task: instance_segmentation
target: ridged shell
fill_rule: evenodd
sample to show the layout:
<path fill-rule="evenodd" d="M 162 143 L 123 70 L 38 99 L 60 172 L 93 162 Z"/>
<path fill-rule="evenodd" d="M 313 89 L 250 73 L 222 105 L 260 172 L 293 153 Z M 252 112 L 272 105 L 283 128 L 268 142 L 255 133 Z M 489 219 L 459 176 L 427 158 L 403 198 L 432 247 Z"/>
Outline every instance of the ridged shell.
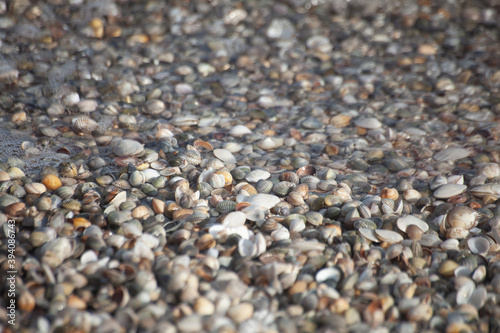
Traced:
<path fill-rule="evenodd" d="M 255 187 L 249 184 L 245 184 L 239 188 L 240 194 L 243 191 L 247 193 L 247 194 L 251 196 L 254 195 L 258 193 Z"/>
<path fill-rule="evenodd" d="M 226 182 L 225 177 L 223 174 L 212 173 L 212 174 L 209 179 L 209 184 L 215 189 L 221 188 L 225 186 Z"/>
<path fill-rule="evenodd" d="M 216 245 L 216 242 L 211 234 L 207 233 L 202 236 L 197 240 L 196 245 L 200 251 L 203 251 L 213 247 Z"/>
<path fill-rule="evenodd" d="M 226 186 L 231 184 L 233 180 L 233 178 L 231 174 L 228 170 L 219 170 L 215 172 L 214 173 L 214 174 L 221 175 L 224 177 L 225 185 Z"/>
<path fill-rule="evenodd" d="M 296 184 L 300 183 L 299 182 L 299 176 L 295 173 L 288 171 L 289 172 L 285 172 L 280 175 L 279 180 L 282 181 L 290 182 Z"/>
<path fill-rule="evenodd" d="M 79 201 L 71 199 L 67 199 L 62 202 L 62 207 L 69 210 L 74 211 L 80 211 L 82 207 L 81 203 Z"/>
<path fill-rule="evenodd" d="M 45 175 L 42 180 L 42 184 L 46 186 L 46 188 L 50 189 L 51 190 L 56 190 L 62 186 L 62 183 L 58 176 L 50 174 L 46 175 Z"/>
<path fill-rule="evenodd" d="M 211 151 L 213 150 L 213 146 L 208 142 L 204 141 L 200 139 L 198 139 L 193 142 L 193 145 L 197 150 L 202 151 Z"/>
<path fill-rule="evenodd" d="M 278 224 L 275 218 L 268 218 L 261 226 L 261 230 L 266 233 L 269 233 L 277 229 L 278 228 Z"/>
<path fill-rule="evenodd" d="M 302 196 L 297 192 L 290 192 L 285 200 L 294 206 L 299 206 L 305 204 L 305 202 Z"/>
<path fill-rule="evenodd" d="M 11 180 L 12 179 L 20 179 L 26 176 L 25 175 L 25 174 L 20 168 L 16 167 L 12 167 L 7 170 L 7 173 Z"/>
<path fill-rule="evenodd" d="M 267 194 L 271 192 L 272 189 L 274 184 L 273 185 L 272 181 L 261 179 L 263 180 L 259 180 L 255 185 L 255 189 L 256 189 L 258 193 L 263 193 Z"/>
<path fill-rule="evenodd" d="M 216 210 L 223 214 L 230 212 L 235 210 L 237 203 L 233 201 L 228 200 L 224 200 L 224 201 L 219 202 L 216 207 Z"/>
<path fill-rule="evenodd" d="M 195 224 L 200 223 L 210 218 L 210 214 L 201 212 L 194 212 L 192 215 L 187 218 L 187 221 Z"/>
<path fill-rule="evenodd" d="M 469 207 L 465 206 L 458 206 L 449 211 L 446 217 L 446 224 L 447 228 L 462 228 L 468 230 L 478 225 L 479 213 L 475 210 Z"/>
<path fill-rule="evenodd" d="M 306 212 L 304 215 L 307 221 L 308 222 L 313 225 L 317 226 L 322 224 L 323 222 L 323 216 L 321 213 L 312 211 L 308 211 L 310 212 Z"/>
<path fill-rule="evenodd" d="M 295 187 L 295 184 L 290 182 L 282 181 L 273 186 L 273 190 L 272 190 L 276 195 L 284 197 L 285 196 Z"/>
<path fill-rule="evenodd" d="M 442 262 L 438 270 L 439 274 L 443 275 L 445 277 L 451 277 L 453 276 L 455 271 L 459 266 L 460 265 L 456 262 L 452 260 L 446 260 Z"/>
<path fill-rule="evenodd" d="M 200 164 L 202 160 L 200 152 L 196 150 L 189 150 L 180 155 L 183 158 L 190 164 L 196 166 Z"/>
<path fill-rule="evenodd" d="M 76 117 L 78 118 L 73 118 L 72 121 L 73 128 L 80 132 L 89 133 L 91 133 L 99 129 L 100 125 L 95 121 L 92 119 L 85 117 Z"/>
<path fill-rule="evenodd" d="M 27 193 L 32 194 L 36 194 L 38 195 L 43 193 L 46 192 L 47 189 L 45 185 L 41 183 L 29 183 L 25 185 L 25 189 Z"/>
<path fill-rule="evenodd" d="M 208 160 L 205 166 L 207 168 L 213 168 L 214 170 L 218 170 L 223 168 L 225 167 L 224 162 L 216 158 L 212 158 Z M 244 178 L 244 175 L 241 177 Z M 234 178 L 234 173 L 233 176 Z"/>

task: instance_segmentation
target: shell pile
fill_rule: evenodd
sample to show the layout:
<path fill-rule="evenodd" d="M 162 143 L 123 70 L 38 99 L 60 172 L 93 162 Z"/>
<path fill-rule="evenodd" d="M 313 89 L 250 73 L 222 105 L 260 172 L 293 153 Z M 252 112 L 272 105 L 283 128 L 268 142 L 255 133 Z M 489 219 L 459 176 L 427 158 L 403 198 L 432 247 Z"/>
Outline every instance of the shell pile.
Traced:
<path fill-rule="evenodd" d="M 499 3 L 492 0 L 389 1 L 299 0 L 275 1 L 44 1 L 0 0 L 0 278 L 0 332 L 363 332 L 495 332 L 500 328 L 500 145 Z M 6 271 L 15 272 L 16 327 L 8 323 L 9 286 Z M 10 267 L 8 235 L 13 220 L 15 225 L 15 267 Z"/>

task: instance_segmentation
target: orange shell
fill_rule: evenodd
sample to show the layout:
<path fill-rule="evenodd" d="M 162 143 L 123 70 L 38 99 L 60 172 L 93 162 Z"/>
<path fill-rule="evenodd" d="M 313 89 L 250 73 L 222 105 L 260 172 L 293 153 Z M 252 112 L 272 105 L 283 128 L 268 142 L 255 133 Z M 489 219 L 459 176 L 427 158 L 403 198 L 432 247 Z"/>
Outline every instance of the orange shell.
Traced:
<path fill-rule="evenodd" d="M 55 190 L 62 186 L 62 183 L 60 179 L 56 175 L 48 174 L 43 177 L 42 182 L 47 188 L 51 190 Z"/>

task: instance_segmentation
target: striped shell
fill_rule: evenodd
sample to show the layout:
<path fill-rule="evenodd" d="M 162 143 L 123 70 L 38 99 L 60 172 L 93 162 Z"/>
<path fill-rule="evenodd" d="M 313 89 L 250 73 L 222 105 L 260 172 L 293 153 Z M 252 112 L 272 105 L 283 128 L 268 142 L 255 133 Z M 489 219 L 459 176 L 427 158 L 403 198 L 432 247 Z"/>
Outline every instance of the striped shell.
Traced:
<path fill-rule="evenodd" d="M 445 277 L 451 277 L 454 275 L 455 269 L 457 269 L 459 266 L 460 265 L 456 262 L 452 260 L 446 260 L 442 262 L 438 270 L 439 274 L 443 275 Z"/>
<path fill-rule="evenodd" d="M 216 242 L 211 234 L 207 233 L 202 236 L 197 240 L 196 245 L 200 251 L 203 251 L 213 247 L 216 245 Z"/>
<path fill-rule="evenodd" d="M 211 151 L 213 150 L 213 146 L 208 142 L 204 141 L 200 139 L 198 139 L 193 142 L 193 145 L 197 150 L 202 151 Z"/>
<path fill-rule="evenodd" d="M 291 182 L 283 181 L 281 181 L 273 186 L 273 193 L 274 193 L 279 196 L 286 196 L 295 186 L 295 184 Z"/>
<path fill-rule="evenodd" d="M 323 216 L 321 213 L 312 211 L 308 211 L 310 212 L 306 212 L 304 215 L 307 221 L 308 222 L 313 225 L 317 226 L 322 224 L 323 222 Z"/>
<path fill-rule="evenodd" d="M 288 171 L 289 172 L 285 172 L 280 175 L 279 180 L 282 181 L 290 182 L 296 184 L 300 183 L 299 182 L 299 176 L 295 173 Z"/>
<path fill-rule="evenodd" d="M 82 205 L 79 201 L 71 199 L 67 199 L 62 202 L 62 207 L 69 210 L 74 211 L 80 211 L 82 207 Z"/>
<path fill-rule="evenodd" d="M 68 186 L 62 186 L 58 188 L 55 193 L 58 196 L 62 199 L 68 199 L 72 197 L 75 192 L 76 191 L 72 188 Z"/>
<path fill-rule="evenodd" d="M 187 218 L 187 221 L 195 224 L 200 223 L 210 218 L 210 214 L 201 212 L 194 212 L 192 215 Z"/>
<path fill-rule="evenodd" d="M 237 203 L 233 201 L 229 200 L 225 200 L 220 202 L 219 202 L 216 207 L 216 210 L 221 213 L 224 214 L 235 210 L 236 208 Z"/>
<path fill-rule="evenodd" d="M 45 192 L 46 192 L 47 189 L 45 185 L 41 183 L 29 183 L 25 185 L 25 189 L 27 193 L 32 194 L 41 194 Z"/>
<path fill-rule="evenodd" d="M 272 181 L 268 180 L 260 179 L 255 186 L 256 189 L 258 193 L 263 193 L 267 194 L 271 192 L 272 189 L 274 184 L 273 185 Z"/>
<path fill-rule="evenodd" d="M 180 155 L 183 158 L 190 164 L 196 166 L 200 164 L 202 160 L 200 152 L 196 150 L 189 150 Z"/>
<path fill-rule="evenodd" d="M 78 117 L 72 119 L 72 124 L 74 129 L 80 132 L 89 133 L 91 133 L 99 129 L 100 125 L 95 121 L 92 119 L 85 117 Z"/>
<path fill-rule="evenodd" d="M 224 187 L 226 183 L 226 179 L 224 174 L 212 173 L 209 180 L 209 184 L 215 189 Z"/>
<path fill-rule="evenodd" d="M 255 187 L 249 184 L 244 184 L 243 186 L 239 187 L 239 189 L 240 193 L 245 192 L 250 196 L 254 195 L 258 193 Z"/>
<path fill-rule="evenodd" d="M 448 213 L 446 217 L 446 228 L 462 228 L 468 230 L 478 225 L 479 213 L 475 210 L 469 207 L 465 206 L 458 206 L 451 209 Z"/>

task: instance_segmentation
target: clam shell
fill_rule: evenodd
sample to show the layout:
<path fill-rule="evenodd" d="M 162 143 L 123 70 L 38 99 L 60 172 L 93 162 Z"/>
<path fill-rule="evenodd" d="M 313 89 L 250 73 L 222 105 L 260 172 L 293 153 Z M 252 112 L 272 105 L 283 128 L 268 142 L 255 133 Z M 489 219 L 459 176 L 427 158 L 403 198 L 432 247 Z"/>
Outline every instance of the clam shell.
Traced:
<path fill-rule="evenodd" d="M 402 217 L 397 220 L 397 225 L 400 230 L 406 233 L 408 226 L 412 225 L 416 225 L 418 227 L 425 233 L 429 229 L 429 225 L 427 223 L 416 217 L 411 215 L 407 215 Z"/>
<path fill-rule="evenodd" d="M 225 149 L 214 149 L 213 152 L 214 156 L 226 163 L 232 164 L 236 163 L 236 159 L 233 154 L 229 151 Z"/>
<path fill-rule="evenodd" d="M 0 209 L 4 209 L 12 204 L 20 202 L 20 199 L 15 196 L 8 194 L 6 194 L 0 197 Z"/>
<path fill-rule="evenodd" d="M 196 245 L 200 251 L 203 251 L 213 247 L 216 245 L 216 242 L 211 234 L 207 233 L 200 237 L 196 243 Z"/>
<path fill-rule="evenodd" d="M 322 224 L 323 222 L 323 216 L 321 213 L 312 211 L 309 211 L 304 214 L 306 221 L 313 225 L 317 226 Z"/>
<path fill-rule="evenodd" d="M 32 194 L 36 194 L 38 195 L 43 193 L 46 192 L 47 188 L 46 187 L 43 183 L 29 183 L 25 185 L 25 189 L 27 193 Z"/>
<path fill-rule="evenodd" d="M 143 145 L 137 141 L 128 139 L 124 139 L 117 142 L 113 148 L 113 152 L 116 156 L 120 157 L 125 156 L 137 156 L 143 153 L 144 149 Z"/>
<path fill-rule="evenodd" d="M 455 184 L 447 184 L 440 186 L 433 194 L 435 198 L 442 199 L 446 199 L 456 195 L 458 195 L 462 193 L 467 189 L 467 185 Z"/>
<path fill-rule="evenodd" d="M 248 134 L 251 134 L 252 132 L 247 126 L 241 125 L 234 125 L 236 126 L 232 127 L 228 134 L 234 137 L 241 137 Z"/>
<path fill-rule="evenodd" d="M 179 156 L 186 160 L 189 164 L 196 166 L 200 164 L 202 160 L 200 152 L 196 150 L 188 150 Z"/>
<path fill-rule="evenodd" d="M 273 181 L 265 180 L 259 180 L 255 186 L 256 191 L 259 193 L 269 194 L 271 191 L 274 185 L 272 182 Z"/>
<path fill-rule="evenodd" d="M 468 157 L 471 153 L 470 150 L 463 148 L 448 148 L 443 150 L 442 150 L 434 155 L 434 159 L 437 161 L 451 161 L 451 162 Z"/>
<path fill-rule="evenodd" d="M 445 277 L 451 277 L 453 276 L 455 271 L 459 266 L 460 265 L 456 262 L 452 260 L 444 260 L 439 267 L 438 272 Z"/>
<path fill-rule="evenodd" d="M 272 175 L 267 171 L 259 169 L 256 169 L 246 174 L 245 179 L 249 182 L 257 182 L 261 180 L 265 180 L 269 178 Z"/>
<path fill-rule="evenodd" d="M 146 182 L 146 178 L 143 172 L 141 171 L 135 170 L 130 176 L 128 181 L 131 186 L 138 187 Z"/>
<path fill-rule="evenodd" d="M 209 179 L 209 184 L 215 189 L 221 188 L 225 186 L 226 182 L 225 176 L 224 174 L 212 173 L 212 174 Z"/>
<path fill-rule="evenodd" d="M 152 115 L 156 115 L 162 113 L 166 108 L 164 101 L 154 99 L 146 102 L 143 111 L 146 114 Z"/>
<path fill-rule="evenodd" d="M 457 206 L 450 210 L 446 216 L 445 225 L 446 223 L 446 228 L 460 228 L 468 230 L 478 225 L 479 213 L 475 210 L 469 207 L 465 206 Z"/>
<path fill-rule="evenodd" d="M 467 244 L 469 248 L 472 253 L 477 254 L 485 255 L 489 250 L 490 246 L 490 242 L 484 237 L 472 237 L 467 240 Z"/>
<path fill-rule="evenodd" d="M 398 233 L 394 231 L 381 229 L 375 229 L 374 232 L 375 236 L 379 239 L 384 242 L 391 243 L 398 243 L 402 241 L 403 241 L 403 237 Z"/>

